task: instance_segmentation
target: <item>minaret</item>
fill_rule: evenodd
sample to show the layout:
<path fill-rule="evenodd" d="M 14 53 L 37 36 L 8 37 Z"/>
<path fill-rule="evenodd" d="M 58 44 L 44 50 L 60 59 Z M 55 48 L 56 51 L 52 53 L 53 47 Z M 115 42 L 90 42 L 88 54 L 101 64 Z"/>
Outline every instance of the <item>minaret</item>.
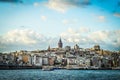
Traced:
<path fill-rule="evenodd" d="M 58 44 L 58 48 L 62 48 L 63 44 L 61 39 L 60 37 Z"/>

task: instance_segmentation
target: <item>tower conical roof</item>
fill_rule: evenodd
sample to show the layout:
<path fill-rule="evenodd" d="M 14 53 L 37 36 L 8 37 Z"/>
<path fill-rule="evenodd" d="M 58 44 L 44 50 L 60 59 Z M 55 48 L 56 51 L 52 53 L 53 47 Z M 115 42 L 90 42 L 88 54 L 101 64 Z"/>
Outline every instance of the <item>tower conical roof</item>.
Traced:
<path fill-rule="evenodd" d="M 60 37 L 58 44 L 58 48 L 62 48 L 63 44 L 61 39 Z"/>
<path fill-rule="evenodd" d="M 47 50 L 50 50 L 50 45 L 49 45 Z"/>
<path fill-rule="evenodd" d="M 61 38 L 60 38 L 58 43 L 62 43 L 62 42 Z"/>

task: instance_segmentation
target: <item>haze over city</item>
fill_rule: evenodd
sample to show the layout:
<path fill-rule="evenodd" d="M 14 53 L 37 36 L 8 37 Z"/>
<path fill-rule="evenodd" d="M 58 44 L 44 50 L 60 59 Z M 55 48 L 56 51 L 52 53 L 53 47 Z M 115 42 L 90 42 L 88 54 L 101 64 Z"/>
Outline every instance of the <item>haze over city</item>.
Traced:
<path fill-rule="evenodd" d="M 113 50 L 114 51 L 120 50 L 120 0 L 28 0 L 0 0 L 0 48 L 0 52 L 8 52 L 18 50 L 29 50 L 46 49 L 49 45 L 54 48 L 55 47 L 57 47 L 57 43 L 60 37 L 61 37 L 63 43 L 64 43 L 63 47 L 68 45 L 73 47 L 76 44 L 83 48 L 89 48 L 94 46 L 92 45 L 98 44 L 100 45 L 102 49 Z"/>

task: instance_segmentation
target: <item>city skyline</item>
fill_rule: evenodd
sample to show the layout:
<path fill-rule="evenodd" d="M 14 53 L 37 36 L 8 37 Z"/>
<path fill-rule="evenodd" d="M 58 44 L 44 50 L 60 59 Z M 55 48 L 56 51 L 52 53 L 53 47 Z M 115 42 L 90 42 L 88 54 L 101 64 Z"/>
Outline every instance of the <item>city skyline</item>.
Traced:
<path fill-rule="evenodd" d="M 52 47 L 57 47 L 57 44 L 60 36 L 64 44 L 63 47 L 67 46 L 68 45 L 73 47 L 76 43 L 77 44 L 82 48 L 90 48 L 94 46 L 95 44 L 99 44 L 100 45 L 102 49 L 113 50 L 120 50 L 120 21 L 120 1 L 118 0 L 97 0 L 99 1 L 91 0 L 28 0 L 30 1 L 24 0 L 11 0 L 11 2 L 8 0 L 4 1 L 0 0 L 0 27 L 1 25 L 0 34 L 0 52 L 12 51 L 19 50 L 29 50 L 46 49 L 49 45 Z"/>

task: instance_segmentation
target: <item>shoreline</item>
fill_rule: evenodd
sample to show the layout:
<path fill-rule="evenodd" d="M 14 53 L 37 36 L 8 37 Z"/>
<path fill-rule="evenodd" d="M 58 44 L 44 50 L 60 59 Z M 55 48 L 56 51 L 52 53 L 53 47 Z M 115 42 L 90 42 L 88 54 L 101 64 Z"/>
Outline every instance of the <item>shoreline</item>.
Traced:
<path fill-rule="evenodd" d="M 18 70 L 31 69 L 41 69 L 42 71 L 42 67 L 40 66 L 0 66 L 0 70 Z M 53 70 L 120 70 L 120 68 L 68 68 L 70 69 L 66 68 L 53 68 Z"/>

